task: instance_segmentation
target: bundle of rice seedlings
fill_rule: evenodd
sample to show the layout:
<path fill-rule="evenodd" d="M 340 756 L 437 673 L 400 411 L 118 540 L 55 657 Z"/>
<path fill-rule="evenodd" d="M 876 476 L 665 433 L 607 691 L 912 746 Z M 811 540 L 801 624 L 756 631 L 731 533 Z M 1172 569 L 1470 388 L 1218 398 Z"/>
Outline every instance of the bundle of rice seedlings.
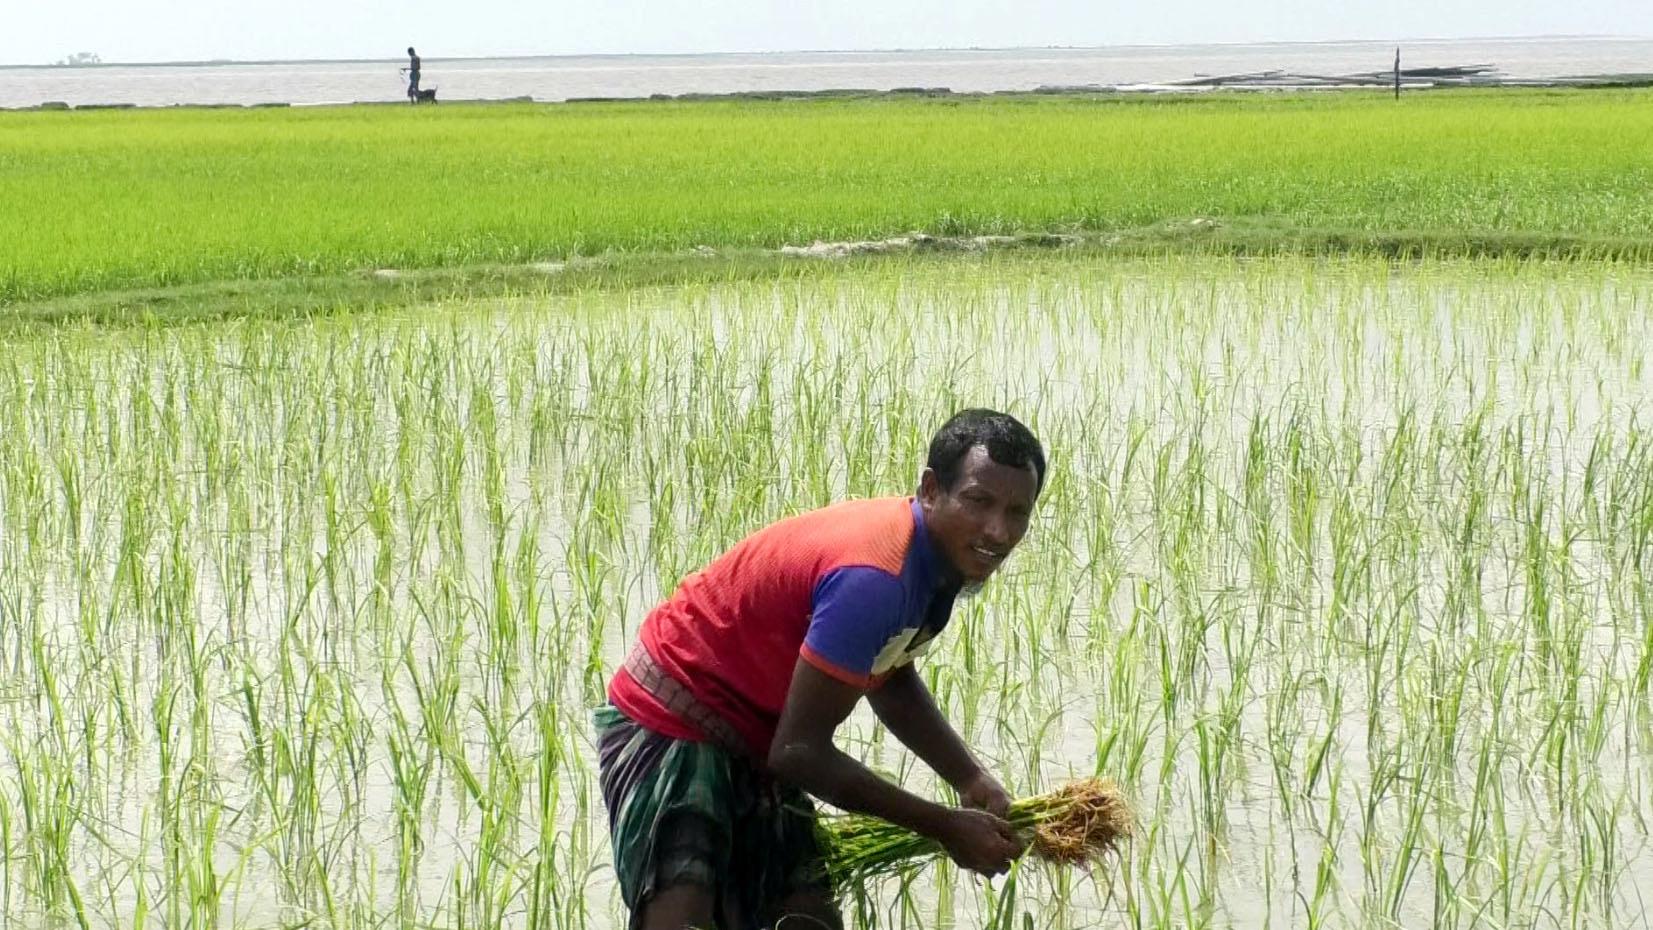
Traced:
<path fill-rule="evenodd" d="M 1110 780 L 1094 778 L 1071 782 L 1056 791 L 1012 802 L 1007 819 L 1029 845 L 1029 855 L 1059 865 L 1086 865 L 1099 863 L 1133 832 L 1133 820 L 1116 784 Z M 823 819 L 822 826 L 828 871 L 834 882 L 840 884 L 900 872 L 946 854 L 939 842 L 879 819 L 858 814 Z"/>

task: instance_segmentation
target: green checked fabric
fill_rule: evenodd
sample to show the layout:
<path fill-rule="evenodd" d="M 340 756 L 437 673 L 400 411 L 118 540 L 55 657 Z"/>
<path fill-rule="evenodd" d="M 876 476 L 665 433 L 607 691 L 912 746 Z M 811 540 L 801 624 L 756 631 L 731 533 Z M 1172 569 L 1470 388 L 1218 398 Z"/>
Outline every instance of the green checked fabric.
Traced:
<path fill-rule="evenodd" d="M 708 742 L 677 740 L 646 729 L 609 704 L 593 711 L 598 740 L 601 789 L 608 812 L 615 867 L 623 900 L 632 913 L 632 927 L 638 926 L 640 905 L 656 891 L 685 884 L 711 890 L 717 902 L 718 924 L 722 930 L 756 930 L 780 901 L 795 892 L 827 888 L 815 830 L 816 814 L 812 801 L 799 790 L 775 782 L 748 759 Z"/>

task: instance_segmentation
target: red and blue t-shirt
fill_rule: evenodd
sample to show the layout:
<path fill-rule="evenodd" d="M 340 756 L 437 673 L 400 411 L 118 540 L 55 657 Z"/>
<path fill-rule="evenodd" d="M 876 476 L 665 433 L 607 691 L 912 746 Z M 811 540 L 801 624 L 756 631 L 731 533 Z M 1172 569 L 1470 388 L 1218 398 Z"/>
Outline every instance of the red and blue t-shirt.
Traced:
<path fill-rule="evenodd" d="M 874 690 L 890 672 L 925 651 L 948 621 L 958 587 L 947 580 L 943 557 L 930 541 L 919 505 L 913 498 L 887 498 L 844 502 L 777 522 L 748 536 L 703 569 L 686 577 L 670 597 L 648 614 L 639 633 L 640 644 L 662 670 L 734 727 L 760 758 L 766 755 L 799 657 L 834 678 L 864 690 Z M 650 729 L 678 739 L 705 739 L 693 725 L 675 716 L 621 668 L 610 682 L 608 696 L 617 708 Z"/>

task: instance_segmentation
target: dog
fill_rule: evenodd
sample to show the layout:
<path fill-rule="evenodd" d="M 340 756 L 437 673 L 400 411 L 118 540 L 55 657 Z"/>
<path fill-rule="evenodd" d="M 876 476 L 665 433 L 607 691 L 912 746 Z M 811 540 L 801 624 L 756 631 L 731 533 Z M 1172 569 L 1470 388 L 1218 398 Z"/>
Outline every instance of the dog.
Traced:
<path fill-rule="evenodd" d="M 429 103 L 433 104 L 437 103 L 437 88 L 433 87 L 428 89 L 422 88 L 410 93 L 410 102 L 415 104 L 422 103 Z"/>

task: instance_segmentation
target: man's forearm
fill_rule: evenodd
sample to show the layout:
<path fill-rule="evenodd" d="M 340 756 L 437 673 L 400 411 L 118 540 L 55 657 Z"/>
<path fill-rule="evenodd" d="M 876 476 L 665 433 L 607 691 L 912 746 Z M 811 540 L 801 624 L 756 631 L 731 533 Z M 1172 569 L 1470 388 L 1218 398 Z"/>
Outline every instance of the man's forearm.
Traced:
<path fill-rule="evenodd" d="M 770 767 L 775 775 L 812 795 L 844 810 L 871 815 L 930 837 L 938 837 L 950 809 L 910 793 L 877 775 L 865 766 L 829 743 L 825 745 L 796 744 L 779 747 L 770 757 Z"/>
<path fill-rule="evenodd" d="M 916 754 L 940 777 L 957 789 L 981 771 L 981 767 L 952 726 L 941 713 L 932 696 L 913 666 L 909 664 L 895 671 L 879 689 L 870 694 L 868 700 L 875 713 L 893 735 Z"/>

